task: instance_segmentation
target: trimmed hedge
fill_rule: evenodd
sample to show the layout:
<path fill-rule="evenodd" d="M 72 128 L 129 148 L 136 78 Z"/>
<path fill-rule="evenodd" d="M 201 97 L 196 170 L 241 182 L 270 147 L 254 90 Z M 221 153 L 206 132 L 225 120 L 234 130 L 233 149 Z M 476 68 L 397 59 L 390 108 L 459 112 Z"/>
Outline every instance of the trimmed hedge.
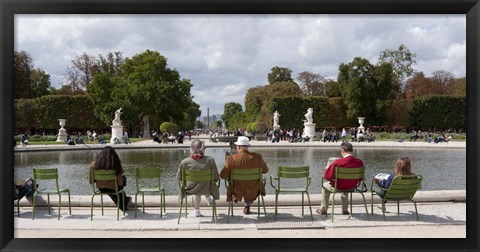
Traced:
<path fill-rule="evenodd" d="M 425 96 L 413 100 L 411 108 L 409 112 L 410 118 L 410 125 L 416 128 L 429 129 L 434 130 L 438 129 L 461 128 L 466 128 L 466 116 L 467 112 L 466 107 L 466 96 L 445 96 L 433 95 L 431 96 Z"/>

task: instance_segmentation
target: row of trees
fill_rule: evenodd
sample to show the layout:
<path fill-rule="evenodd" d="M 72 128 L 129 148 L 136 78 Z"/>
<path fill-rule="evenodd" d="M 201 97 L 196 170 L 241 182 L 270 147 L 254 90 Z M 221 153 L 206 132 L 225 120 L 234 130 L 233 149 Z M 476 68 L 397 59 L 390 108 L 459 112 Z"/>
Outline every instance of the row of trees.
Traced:
<path fill-rule="evenodd" d="M 388 49 L 381 52 L 377 64 L 372 64 L 366 58 L 356 57 L 350 62 L 340 64 L 337 80 L 328 79 L 319 74 L 307 71 L 299 73 L 295 82 L 292 77 L 292 70 L 288 68 L 275 66 L 268 75 L 269 84 L 250 88 L 245 95 L 245 112 L 239 103 L 229 103 L 225 104 L 222 118 L 228 129 L 233 130 L 255 124 L 258 132 L 272 125 L 272 116 L 275 109 L 282 113 L 281 127 L 291 127 L 302 128 L 303 115 L 309 107 L 316 108 L 314 114 L 323 114 L 316 118 L 317 127 L 332 127 L 353 126 L 358 124 L 357 117 L 364 116 L 368 118 L 367 124 L 381 126 L 431 127 L 456 127 L 464 128 L 466 108 L 461 106 L 456 108 L 447 105 L 449 111 L 454 111 L 460 117 L 457 123 L 452 120 L 444 120 L 443 115 L 449 114 L 448 110 L 442 115 L 421 113 L 432 121 L 443 120 L 448 123 L 440 123 L 436 126 L 429 124 L 420 123 L 416 117 L 418 106 L 414 107 L 415 101 L 432 95 L 445 96 L 457 96 L 465 98 L 466 90 L 466 83 L 465 78 L 456 78 L 449 72 L 442 70 L 435 71 L 431 77 L 426 77 L 423 72 L 415 71 L 415 55 L 405 45 L 400 45 L 397 50 Z M 286 106 L 281 106 L 287 101 L 295 101 Z M 312 105 L 310 101 L 313 97 L 315 101 Z M 321 102 L 316 98 L 324 98 Z M 449 100 L 443 103 L 451 104 Z M 284 99 L 280 103 L 277 99 Z M 448 99 L 444 97 L 439 100 Z"/>
<path fill-rule="evenodd" d="M 178 70 L 169 68 L 166 58 L 156 51 L 147 50 L 130 58 L 123 58 L 121 52 L 110 53 L 105 56 L 94 57 L 85 53 L 74 58 L 72 65 L 67 67 L 64 85 L 58 90 L 51 87 L 48 74 L 44 85 L 37 85 L 30 76 L 36 71 L 41 72 L 43 70 L 35 70 L 30 56 L 24 51 L 15 54 L 15 99 L 33 99 L 45 96 L 82 95 L 88 98 L 92 106 L 80 106 L 77 110 L 92 110 L 94 119 L 99 121 L 104 125 L 110 125 L 116 110 L 122 107 L 122 123 L 131 130 L 143 130 L 144 125 L 151 125 L 155 128 L 159 127 L 160 123 L 166 121 L 174 123 L 182 129 L 191 129 L 200 113 L 199 105 L 192 100 L 191 89 L 193 85 L 189 79 L 181 78 Z M 78 120 L 72 120 L 70 125 L 74 128 L 85 129 Z M 21 121 L 20 117 L 28 112 L 20 110 L 15 113 L 16 121 Z M 50 127 L 47 123 L 39 125 L 33 124 L 41 128 Z M 54 118 L 47 119 L 57 120 L 62 115 L 50 115 Z M 30 114 L 33 118 L 41 118 L 34 115 Z M 29 102 L 21 101 L 20 104 Z"/>

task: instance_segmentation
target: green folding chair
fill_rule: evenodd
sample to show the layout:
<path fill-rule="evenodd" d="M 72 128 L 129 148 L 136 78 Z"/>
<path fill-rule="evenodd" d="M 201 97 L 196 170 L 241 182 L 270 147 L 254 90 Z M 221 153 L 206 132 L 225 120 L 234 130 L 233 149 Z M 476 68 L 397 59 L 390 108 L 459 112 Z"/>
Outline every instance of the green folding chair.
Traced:
<path fill-rule="evenodd" d="M 118 186 L 117 175 L 115 174 L 115 170 L 94 169 L 90 169 L 91 177 L 93 181 L 92 186 L 93 190 L 93 194 L 91 200 L 91 222 L 93 219 L 93 205 L 94 197 L 100 194 L 101 202 L 101 206 L 102 216 L 104 215 L 103 196 L 113 192 L 101 192 L 95 185 L 97 181 L 101 180 L 110 181 L 114 181 L 115 191 L 114 193 L 117 197 L 117 203 L 120 201 L 120 197 L 122 194 L 126 197 L 124 189 L 120 190 L 119 191 Z M 117 204 L 117 221 L 119 220 L 120 204 Z M 126 201 L 122 200 L 122 209 L 125 209 L 125 202 Z M 125 212 L 122 213 L 125 215 Z"/>
<path fill-rule="evenodd" d="M 373 195 L 377 195 L 381 198 L 384 221 L 386 221 L 385 210 L 385 203 L 388 201 L 397 201 L 397 214 L 400 215 L 400 211 L 399 202 L 405 200 L 413 202 L 415 207 L 416 215 L 416 220 L 420 220 L 419 219 L 416 203 L 413 199 L 414 195 L 416 194 L 417 190 L 421 188 L 421 183 L 424 178 L 420 175 L 402 175 L 394 177 L 391 184 L 389 188 L 387 189 L 380 187 L 376 184 L 375 179 L 373 179 L 371 187 L 371 211 L 373 216 Z"/>
<path fill-rule="evenodd" d="M 347 193 L 350 198 L 350 217 L 353 212 L 352 211 L 353 202 L 352 193 L 360 193 L 362 196 L 368 220 L 370 220 L 368 213 L 368 210 L 366 204 L 365 198 L 363 192 L 367 192 L 367 188 L 364 182 L 365 167 L 351 168 L 339 167 L 335 167 L 335 175 L 334 180 L 335 184 L 334 188 L 330 189 L 324 187 L 324 179 L 322 176 L 322 189 L 327 191 L 332 194 L 332 203 L 331 201 L 332 209 L 332 223 L 334 220 L 334 213 L 335 193 Z M 345 180 L 360 180 L 360 183 L 357 184 L 357 186 L 351 189 L 341 190 L 337 188 L 338 183 L 336 182 L 340 179 Z"/>
<path fill-rule="evenodd" d="M 48 213 L 50 214 L 50 194 L 57 194 L 59 198 L 58 205 L 58 220 L 60 219 L 61 207 L 61 193 L 68 193 L 69 214 L 71 215 L 71 207 L 70 190 L 66 188 L 59 189 L 58 178 L 58 168 L 52 168 L 50 169 L 33 169 L 33 173 L 34 183 L 35 192 L 32 199 L 32 208 L 33 206 L 32 215 L 32 221 L 34 218 L 35 214 L 36 196 L 42 194 L 47 194 Z M 37 188 L 37 182 L 41 180 L 55 180 L 55 188 Z"/>
<path fill-rule="evenodd" d="M 283 192 L 292 192 L 297 193 L 302 192 L 302 215 L 304 215 L 304 194 L 306 193 L 308 200 L 309 207 L 312 221 L 313 217 L 310 198 L 308 191 L 311 182 L 311 178 L 309 174 L 309 166 L 293 167 L 277 166 L 277 174 L 276 178 L 270 175 L 270 182 L 271 186 L 275 189 L 275 221 L 277 216 L 278 200 L 278 195 Z M 282 187 L 281 182 L 282 180 L 286 180 L 288 179 L 301 179 L 305 182 L 302 187 Z M 277 180 L 277 186 L 274 185 L 273 180 Z"/>
<path fill-rule="evenodd" d="M 213 188 L 219 186 L 219 181 L 215 180 L 215 172 L 212 168 L 208 170 L 188 170 L 182 167 L 181 172 L 181 180 L 179 180 L 179 184 L 180 190 L 181 196 L 180 194 L 181 199 L 177 224 L 179 225 L 182 212 L 183 202 L 185 202 L 185 218 L 187 218 L 187 206 L 188 208 L 187 199 L 188 194 L 186 188 L 188 182 L 207 182 L 211 183 L 209 195 L 211 196 L 212 200 L 212 221 L 215 221 L 216 225 L 218 222 L 217 217 L 216 202 L 215 197 L 213 194 Z"/>
<path fill-rule="evenodd" d="M 161 187 L 161 175 L 159 167 L 140 167 L 135 169 L 136 184 L 135 205 L 135 219 L 137 216 L 137 197 L 141 192 L 142 197 L 142 201 L 143 213 L 145 213 L 145 202 L 144 197 L 145 193 L 158 193 L 160 197 L 160 216 L 163 217 L 163 213 L 166 212 L 165 199 L 165 191 L 163 187 Z M 150 182 L 149 185 L 154 184 L 152 187 L 141 187 L 139 181 L 139 180 L 143 182 Z"/>
<path fill-rule="evenodd" d="M 234 188 L 235 184 L 234 181 L 242 181 L 257 180 L 265 186 L 265 181 L 263 178 L 262 168 L 253 168 L 251 169 L 231 169 L 229 179 L 225 181 L 225 186 L 228 188 L 231 184 L 232 188 L 232 192 L 234 192 Z M 262 192 L 259 193 L 260 198 L 257 198 L 258 214 L 258 218 L 260 218 L 260 205 L 262 204 L 264 210 L 265 220 L 268 221 L 264 200 Z M 228 211 L 228 217 L 227 222 L 229 222 L 231 215 L 233 218 L 233 200 L 229 202 Z M 262 190 L 262 187 L 259 188 Z M 260 203 L 260 200 L 261 198 L 261 203 Z"/>

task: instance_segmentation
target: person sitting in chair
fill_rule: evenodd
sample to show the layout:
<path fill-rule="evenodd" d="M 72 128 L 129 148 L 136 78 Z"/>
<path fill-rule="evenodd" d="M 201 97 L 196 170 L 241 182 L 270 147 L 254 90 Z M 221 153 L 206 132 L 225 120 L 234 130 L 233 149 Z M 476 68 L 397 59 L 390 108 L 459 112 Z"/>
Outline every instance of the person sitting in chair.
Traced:
<path fill-rule="evenodd" d="M 351 143 L 345 141 L 340 144 L 342 158 L 336 160 L 326 167 L 324 174 L 324 182 L 323 187 L 332 189 L 335 188 L 335 167 L 353 168 L 364 167 L 363 161 L 357 158 L 352 155 L 353 151 L 353 147 Z M 360 181 L 356 180 L 343 180 L 339 179 L 337 182 L 337 189 L 341 190 L 345 190 L 355 188 Z M 327 215 L 327 211 L 329 202 L 330 193 L 326 190 L 322 190 L 322 199 L 323 199 L 321 208 L 317 209 L 316 212 L 321 215 Z M 348 192 L 341 193 L 342 210 L 342 214 L 346 215 L 350 214 L 348 210 Z"/>
<path fill-rule="evenodd" d="M 390 174 L 386 176 L 375 176 L 375 183 L 380 187 L 384 189 L 388 189 L 390 186 L 395 176 L 408 175 L 414 175 L 411 171 L 411 162 L 410 158 L 406 157 L 401 157 L 403 158 L 398 159 L 395 167 L 393 173 Z M 385 193 L 382 189 L 381 194 Z"/>
<path fill-rule="evenodd" d="M 268 172 L 268 167 L 260 154 L 254 153 L 248 151 L 249 145 L 249 138 L 244 136 L 239 136 L 235 143 L 238 153 L 229 155 L 226 158 L 225 165 L 220 174 L 221 179 L 229 179 L 231 170 L 234 169 L 244 169 L 261 168 L 264 174 Z M 245 205 L 243 213 L 247 215 L 251 214 L 250 207 L 253 202 L 260 194 L 265 195 L 265 189 L 264 184 L 257 181 L 235 181 L 234 191 L 231 184 L 227 189 L 227 202 L 234 201 L 235 203 L 242 200 L 244 197 Z"/>

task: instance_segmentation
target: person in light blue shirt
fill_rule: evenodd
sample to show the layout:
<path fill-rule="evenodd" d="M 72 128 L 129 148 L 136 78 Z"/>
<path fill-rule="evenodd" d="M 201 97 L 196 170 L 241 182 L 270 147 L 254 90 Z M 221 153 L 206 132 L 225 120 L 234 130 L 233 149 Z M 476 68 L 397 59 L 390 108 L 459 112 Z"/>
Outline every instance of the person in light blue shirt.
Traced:
<path fill-rule="evenodd" d="M 376 184 L 380 187 L 384 189 L 388 189 L 390 186 L 395 176 L 408 175 L 414 175 L 411 171 L 411 162 L 410 158 L 406 157 L 403 157 L 398 160 L 395 168 L 393 173 L 389 174 L 391 175 L 384 179 L 375 179 Z M 382 197 L 383 195 L 383 190 L 382 192 Z"/>

